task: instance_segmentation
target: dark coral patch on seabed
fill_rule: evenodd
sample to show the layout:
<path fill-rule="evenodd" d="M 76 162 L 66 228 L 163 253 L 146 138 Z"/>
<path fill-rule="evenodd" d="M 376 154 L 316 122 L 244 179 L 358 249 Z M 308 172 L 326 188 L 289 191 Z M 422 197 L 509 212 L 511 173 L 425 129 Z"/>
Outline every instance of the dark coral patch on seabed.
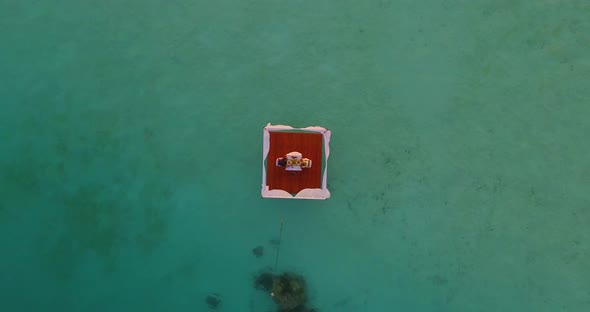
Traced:
<path fill-rule="evenodd" d="M 205 300 L 207 304 L 210 309 L 215 310 L 220 307 L 220 306 L 222 302 L 220 298 L 219 294 L 211 294 L 213 295 L 208 295 Z"/>
<path fill-rule="evenodd" d="M 270 294 L 271 298 L 277 305 L 277 312 L 316 312 L 316 309 L 308 307 L 307 302 L 307 289 L 305 280 L 302 276 L 294 273 L 283 273 L 278 275 L 274 274 L 269 271 L 264 271 L 255 276 L 254 287 L 259 290 L 262 290 Z"/>
<path fill-rule="evenodd" d="M 264 247 L 260 246 L 258 246 L 253 249 L 252 248 L 252 253 L 258 258 L 262 257 L 264 254 Z"/>

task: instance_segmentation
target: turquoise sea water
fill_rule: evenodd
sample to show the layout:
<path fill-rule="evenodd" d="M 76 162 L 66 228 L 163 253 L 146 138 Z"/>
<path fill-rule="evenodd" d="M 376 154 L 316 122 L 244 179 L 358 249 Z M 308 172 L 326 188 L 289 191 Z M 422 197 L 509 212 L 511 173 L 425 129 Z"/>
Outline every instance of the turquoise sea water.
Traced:
<path fill-rule="evenodd" d="M 310 305 L 323 312 L 406 311 L 590 311 L 590 145 L 590 2 L 585 0 L 407 1 L 397 0 L 333 1 L 153 1 L 16 1 L 0 0 L 0 300 L 3 311 L 210 311 L 204 298 L 215 293 L 223 300 L 217 311 L 274 312 L 269 295 L 253 288 L 253 275 L 274 265 L 281 218 L 284 223 L 278 270 L 303 273 L 309 285 Z M 325 202 L 261 199 L 262 128 L 267 122 L 303 127 L 317 124 L 332 129 L 329 181 L 332 198 Z M 265 254 L 257 259 L 251 251 L 260 245 Z"/>

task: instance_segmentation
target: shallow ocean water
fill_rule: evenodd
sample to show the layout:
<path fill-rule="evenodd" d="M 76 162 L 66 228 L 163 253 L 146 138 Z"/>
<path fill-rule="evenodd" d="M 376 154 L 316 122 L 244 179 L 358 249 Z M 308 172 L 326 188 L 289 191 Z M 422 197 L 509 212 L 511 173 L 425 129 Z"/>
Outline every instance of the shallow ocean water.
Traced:
<path fill-rule="evenodd" d="M 321 311 L 590 311 L 590 194 L 590 147 L 588 143 L 590 107 L 590 2 L 582 0 L 502 1 L 403 1 L 399 0 L 333 1 L 99 1 L 0 1 L 0 298 L 5 311 L 210 311 L 204 299 L 215 292 L 223 300 L 217 311 L 274 312 L 269 295 L 253 288 L 253 275 L 274 266 L 280 223 L 284 221 L 278 268 L 304 274 L 309 285 L 310 305 Z M 333 197 L 326 201 L 269 200 L 260 198 L 262 127 L 268 122 L 299 127 L 318 125 L 332 130 L 328 180 Z M 265 255 L 255 258 L 251 249 L 263 245 Z"/>

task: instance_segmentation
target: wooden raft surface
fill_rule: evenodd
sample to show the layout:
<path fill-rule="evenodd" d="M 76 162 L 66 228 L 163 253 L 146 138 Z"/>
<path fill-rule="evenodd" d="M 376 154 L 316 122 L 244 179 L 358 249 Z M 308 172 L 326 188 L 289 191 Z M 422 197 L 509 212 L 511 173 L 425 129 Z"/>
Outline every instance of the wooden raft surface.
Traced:
<path fill-rule="evenodd" d="M 293 194 L 297 193 L 303 189 L 308 188 L 321 188 L 322 150 L 323 136 L 319 133 L 291 132 L 278 132 L 270 131 L 270 147 L 267 160 L 267 183 L 270 190 L 275 189 L 281 189 Z M 296 151 L 302 153 L 302 157 L 311 159 L 312 163 L 312 168 L 305 168 L 301 171 L 288 171 L 275 165 L 275 160 L 292 151 Z"/>

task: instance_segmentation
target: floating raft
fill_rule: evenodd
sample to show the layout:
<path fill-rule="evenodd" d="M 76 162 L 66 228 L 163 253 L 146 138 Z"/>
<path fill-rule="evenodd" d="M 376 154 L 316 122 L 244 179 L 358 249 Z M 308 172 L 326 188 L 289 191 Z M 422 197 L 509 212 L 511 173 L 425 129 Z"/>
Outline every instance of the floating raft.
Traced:
<path fill-rule="evenodd" d="M 264 128 L 263 134 L 262 181 L 262 198 L 308 199 L 320 199 L 324 200 L 330 198 L 330 193 L 327 187 L 327 167 L 329 155 L 329 144 L 331 132 L 325 128 L 316 126 L 303 128 L 296 128 L 284 125 L 273 125 L 269 123 Z"/>

